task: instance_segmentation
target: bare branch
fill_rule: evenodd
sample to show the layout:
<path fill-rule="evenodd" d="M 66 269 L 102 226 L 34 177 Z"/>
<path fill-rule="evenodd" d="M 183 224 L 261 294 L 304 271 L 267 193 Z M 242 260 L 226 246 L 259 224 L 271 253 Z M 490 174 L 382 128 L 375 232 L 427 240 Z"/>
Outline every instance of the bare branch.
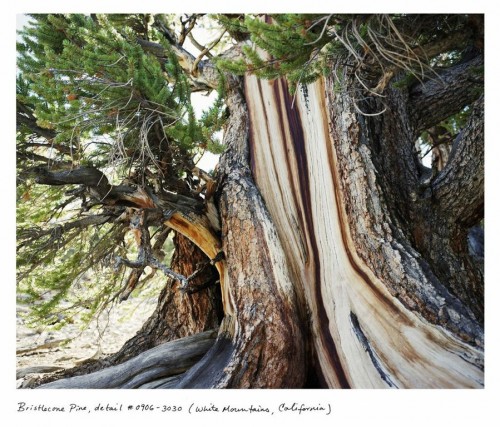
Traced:
<path fill-rule="evenodd" d="M 196 40 L 192 34 L 191 32 L 188 36 L 188 37 L 193 45 L 200 51 L 201 51 L 205 50 L 205 46 L 201 44 Z M 210 58 L 213 56 L 210 52 L 207 52 L 206 56 Z"/>
<path fill-rule="evenodd" d="M 186 21 L 182 21 L 182 18 L 181 21 L 181 27 L 182 25 L 181 31 L 179 36 L 178 45 L 183 46 L 186 37 L 192 35 L 191 32 L 196 24 L 197 20 L 197 18 L 202 15 L 194 14 L 190 15 Z M 187 26 L 185 25 L 188 24 Z"/>
<path fill-rule="evenodd" d="M 48 229 L 32 228 L 19 231 L 18 236 L 19 239 L 23 239 L 24 236 L 29 236 L 30 241 L 40 238 L 47 235 L 59 236 L 66 232 L 76 228 L 85 228 L 94 225 L 101 225 L 109 221 L 112 217 L 109 215 L 100 214 L 98 215 L 87 216 L 75 221 L 66 223 L 61 225 L 57 225 Z M 25 241 L 20 247 L 24 246 L 26 243 Z"/>
<path fill-rule="evenodd" d="M 221 33 L 211 44 L 203 49 L 195 60 L 192 66 L 192 71 L 193 73 L 197 73 L 199 63 L 203 58 L 205 56 L 218 44 L 226 32 L 225 30 L 221 32 Z"/>

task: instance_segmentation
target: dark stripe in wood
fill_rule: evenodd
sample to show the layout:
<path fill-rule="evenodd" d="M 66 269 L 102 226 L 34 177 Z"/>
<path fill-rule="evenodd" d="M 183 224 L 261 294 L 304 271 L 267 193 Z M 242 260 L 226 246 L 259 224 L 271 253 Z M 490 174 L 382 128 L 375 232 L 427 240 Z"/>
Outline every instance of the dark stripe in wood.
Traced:
<path fill-rule="evenodd" d="M 391 387 L 398 388 L 391 380 L 389 375 L 385 372 L 378 360 L 373 349 L 370 344 L 368 339 L 364 333 L 360 325 L 356 314 L 351 311 L 350 314 L 350 321 L 354 332 L 356 336 L 362 345 L 364 349 L 368 354 L 373 365 L 379 374 L 383 381 L 387 383 Z"/>
<path fill-rule="evenodd" d="M 319 252 L 315 236 L 311 203 L 307 158 L 305 150 L 305 144 L 304 133 L 299 112 L 291 107 L 293 101 L 289 93 L 286 81 L 282 79 L 273 83 L 273 91 L 279 111 L 279 116 L 282 117 L 286 114 L 294 148 L 294 152 L 299 171 L 300 193 L 304 210 L 305 221 L 313 254 L 312 259 L 315 279 L 313 284 L 318 311 L 319 325 L 321 332 L 321 339 L 328 353 L 331 366 L 333 367 L 340 385 L 343 388 L 350 388 L 350 385 L 341 363 L 334 340 L 329 329 L 329 319 L 323 301 L 321 290 L 321 282 L 320 273 L 321 267 L 319 261 Z M 282 111 L 281 97 L 283 97 L 285 107 L 285 111 Z"/>
<path fill-rule="evenodd" d="M 251 169 L 254 180 L 256 183 L 258 180 L 258 176 L 255 162 L 256 160 L 256 144 L 254 130 L 255 129 L 252 124 L 251 104 L 248 105 L 250 129 L 249 138 L 249 145 Z M 300 218 L 301 247 L 306 255 L 306 263 L 309 255 L 304 241 L 303 243 L 304 229 L 304 220 L 301 207 L 297 199 L 297 192 L 294 187 L 291 191 L 296 211 Z M 262 84 L 261 80 L 257 80 L 257 84 L 259 92 L 259 98 L 261 102 L 262 111 L 265 112 L 266 110 L 262 89 Z M 288 159 L 288 154 L 286 157 L 288 182 L 292 185 L 294 184 L 292 176 L 292 166 Z M 279 121 L 280 133 L 282 140 L 286 140 L 286 134 L 281 115 L 279 115 Z M 268 141 L 272 144 L 274 140 L 269 131 L 269 124 L 267 120 L 265 124 Z M 255 99 L 255 96 L 249 95 L 246 83 L 245 86 L 245 93 L 246 99 Z M 272 148 L 270 149 L 273 162 L 274 170 L 277 171 Z M 282 195 L 282 190 L 280 185 L 278 187 Z M 287 152 L 286 147 L 285 148 L 285 152 Z"/>
<path fill-rule="evenodd" d="M 263 111 L 265 111 L 265 105 L 262 92 L 262 83 L 260 79 L 257 82 L 259 90 L 259 99 L 261 103 L 262 112 Z M 267 135 L 267 139 L 272 142 L 272 138 L 270 133 L 269 124 L 268 120 L 266 120 L 265 125 L 265 127 Z M 271 147 L 270 152 L 270 154 L 273 166 L 273 170 L 277 172 L 277 170 L 274 153 Z M 281 188 L 282 187 L 278 185 L 277 187 L 280 193 L 282 201 L 284 199 L 283 197 L 283 193 Z M 255 179 L 255 174 L 254 177 Z"/>
<path fill-rule="evenodd" d="M 255 147 L 255 141 L 254 130 L 256 125 L 252 119 L 251 109 L 251 105 L 248 105 L 249 94 L 246 82 L 246 78 L 245 81 L 244 87 L 245 95 L 245 100 L 247 100 L 248 122 L 248 138 L 249 158 L 250 168 L 254 182 L 256 179 L 256 163 L 255 156 L 256 158 Z M 259 83 L 259 92 L 261 89 Z M 260 94 L 260 98 L 262 99 L 262 94 Z"/>

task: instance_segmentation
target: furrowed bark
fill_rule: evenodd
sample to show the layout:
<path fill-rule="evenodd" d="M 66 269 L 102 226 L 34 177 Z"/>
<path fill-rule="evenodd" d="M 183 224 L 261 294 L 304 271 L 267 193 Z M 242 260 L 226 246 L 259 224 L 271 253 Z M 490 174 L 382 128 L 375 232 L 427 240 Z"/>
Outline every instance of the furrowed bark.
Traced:
<path fill-rule="evenodd" d="M 222 220 L 223 250 L 227 259 L 215 263 L 219 272 L 224 316 L 216 343 L 200 362 L 184 375 L 182 379 L 163 384 L 162 387 L 199 388 L 241 388 L 256 387 L 260 388 L 301 387 L 305 381 L 306 368 L 302 327 L 298 315 L 294 290 L 291 285 L 286 262 L 281 245 L 269 215 L 251 178 L 248 163 L 248 130 L 247 113 L 242 96 L 235 90 L 228 100 L 232 113 L 230 123 L 225 135 L 225 142 L 230 146 L 221 163 L 219 189 Z M 208 219 L 194 213 L 176 212 L 165 221 L 168 226 L 184 234 L 212 259 L 219 253 L 218 239 L 215 232 L 208 228 Z"/>
<path fill-rule="evenodd" d="M 480 55 L 464 63 L 454 66 L 435 77 L 428 80 L 411 88 L 408 111 L 413 124 L 415 138 L 424 130 L 460 111 L 463 107 L 472 103 L 480 96 L 484 83 L 483 74 L 484 58 Z"/>
<path fill-rule="evenodd" d="M 334 81 L 316 82 L 297 95 L 293 110 L 285 83 L 263 82 L 251 77 L 246 77 L 246 91 L 252 125 L 252 164 L 255 180 L 270 212 L 285 250 L 293 284 L 300 299 L 305 299 L 310 316 L 313 343 L 323 380 L 328 387 L 382 388 L 387 387 L 483 387 L 483 352 L 467 342 L 482 344 L 482 330 L 467 310 L 435 277 L 427 264 L 403 237 L 405 233 L 392 220 L 377 180 L 377 171 L 373 164 L 370 144 L 366 142 L 352 98 L 334 93 Z M 441 328 L 438 324 L 455 332 L 455 336 Z"/>
<path fill-rule="evenodd" d="M 268 212 L 250 176 L 247 141 L 248 130 L 247 111 L 237 89 L 227 98 L 231 111 L 230 123 L 224 137 L 228 148 L 220 162 L 220 206 L 222 221 L 223 247 L 227 262 L 226 279 L 222 287 L 225 316 L 216 344 L 199 363 L 188 372 L 178 386 L 182 388 L 260 388 L 301 387 L 305 380 L 305 369 L 303 337 L 297 310 L 295 295 L 290 279 L 283 250 Z"/>
<path fill-rule="evenodd" d="M 453 294 L 459 298 L 473 313 L 480 323 L 484 319 L 484 259 L 482 252 L 478 253 L 471 248 L 471 231 L 484 218 L 484 111 L 483 100 L 479 99 L 473 107 L 469 122 L 459 135 L 454 143 L 449 161 L 436 178 L 421 188 L 415 204 L 416 208 L 414 234 L 416 247 L 429 261 L 433 270 Z M 480 227 L 476 231 L 482 231 Z"/>
<path fill-rule="evenodd" d="M 420 253 L 423 244 L 433 241 L 436 246 L 441 234 L 435 228 L 439 225 L 431 205 L 422 202 L 416 194 L 410 194 L 411 200 L 403 199 L 400 203 L 389 195 L 398 183 L 397 176 L 389 186 L 385 176 L 380 177 L 376 164 L 377 151 L 369 144 L 363 144 L 362 134 L 364 130 L 349 97 L 338 96 L 332 91 L 328 91 L 331 101 L 330 115 L 333 119 L 333 136 L 337 138 L 336 153 L 339 160 L 340 182 L 351 233 L 357 252 L 371 270 L 383 279 L 391 294 L 395 296 L 407 307 L 417 312 L 430 322 L 443 326 L 468 342 L 483 346 L 483 327 L 478 323 L 467 302 L 451 292 L 453 287 L 449 280 L 449 276 L 443 275 L 437 267 L 443 260 L 433 254 Z M 400 143 L 409 145 L 410 141 L 404 140 L 404 134 L 394 133 L 393 138 L 403 137 Z M 399 211 L 407 214 L 408 218 L 402 217 Z M 399 114 L 404 117 L 404 109 Z M 442 243 L 446 244 L 446 236 Z"/>
<path fill-rule="evenodd" d="M 406 112 L 408 97 L 406 92 L 391 87 L 386 90 L 382 99 L 378 97 L 364 102 L 362 106 L 363 111 L 374 116 L 361 114 L 356 107 L 353 116 L 348 115 L 347 111 L 351 111 L 352 103 L 348 107 L 344 115 L 335 120 L 340 121 L 345 117 L 348 122 L 345 136 L 359 141 L 359 150 L 362 157 L 370 156 L 370 165 L 373 169 L 370 178 L 373 187 L 376 176 L 377 185 L 383 193 L 389 212 L 392 221 L 396 222 L 399 227 L 409 227 L 411 222 L 412 194 L 420 183 L 421 177 L 421 164 L 415 149 L 415 140 L 411 123 Z M 378 202 L 377 197 L 373 197 L 371 203 L 373 203 L 373 209 L 377 209 Z M 349 75 L 344 77 L 348 82 Z M 387 113 L 380 114 L 384 109 Z"/>
<path fill-rule="evenodd" d="M 482 218 L 484 149 L 482 145 L 484 110 L 477 106 L 446 167 L 430 184 L 422 185 L 421 168 L 413 147 L 417 134 L 473 102 L 479 96 L 481 57 L 447 70 L 440 78 L 414 87 L 410 92 L 387 88 L 379 101 L 364 101 L 361 110 L 350 92 L 336 93 L 333 77 L 306 86 L 292 100 L 285 81 L 264 82 L 248 75 L 245 79 L 246 106 L 237 82 L 231 80 L 227 102 L 231 114 L 224 138 L 228 149 L 221 159 L 216 197 L 222 222 L 222 230 L 199 201 L 175 194 L 156 196 L 148 189 L 110 185 L 102 172 L 87 167 L 59 173 L 38 168 L 39 182 L 51 185 L 84 184 L 101 203 L 161 212 L 160 222 L 184 235 L 214 263 L 220 277 L 220 291 L 224 315 L 216 342 L 185 375 L 176 368 L 146 365 L 132 356 L 155 343 L 194 332 L 203 323 L 196 319 L 197 302 L 176 291 L 178 282 L 163 291 L 158 309 L 141 332 L 126 344 L 112 363 L 129 359 L 128 377 L 117 367 L 53 387 L 92 387 L 195 388 L 304 387 L 308 367 L 315 364 L 321 385 L 336 388 L 481 388 L 483 383 L 482 271 L 467 252 L 468 229 Z M 203 70 L 192 56 L 180 62 L 193 78 L 203 78 Z M 206 311 L 211 301 L 202 310 L 212 324 L 218 308 Z M 157 49 L 143 40 L 143 49 Z M 111 378 L 118 372 L 123 378 L 116 382 Z M 390 114 L 374 115 L 385 108 Z M 180 248 L 188 240 L 178 239 Z"/>
<path fill-rule="evenodd" d="M 436 207 L 447 220 L 462 224 L 466 227 L 471 227 L 479 222 L 484 216 L 484 102 L 482 98 L 474 104 L 468 124 L 455 141 L 448 163 L 438 176 L 431 183 L 430 194 Z"/>

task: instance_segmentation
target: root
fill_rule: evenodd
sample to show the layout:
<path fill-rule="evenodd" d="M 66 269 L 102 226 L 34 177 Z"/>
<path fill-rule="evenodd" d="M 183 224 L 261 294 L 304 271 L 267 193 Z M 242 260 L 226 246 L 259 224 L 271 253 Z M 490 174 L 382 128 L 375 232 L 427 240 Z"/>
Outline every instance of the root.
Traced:
<path fill-rule="evenodd" d="M 121 364 L 104 369 L 90 374 L 63 379 L 43 385 L 37 388 L 50 389 L 112 389 L 155 388 L 170 388 L 179 382 L 181 375 L 198 361 L 212 346 L 215 340 L 216 333 L 212 330 L 166 343 L 153 348 Z"/>

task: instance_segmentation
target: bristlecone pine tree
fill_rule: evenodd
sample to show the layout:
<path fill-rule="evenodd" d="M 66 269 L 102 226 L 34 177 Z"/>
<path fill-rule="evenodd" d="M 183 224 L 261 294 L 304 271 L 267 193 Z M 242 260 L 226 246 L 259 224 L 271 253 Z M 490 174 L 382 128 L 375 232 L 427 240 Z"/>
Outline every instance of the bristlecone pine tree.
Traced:
<path fill-rule="evenodd" d="M 484 383 L 483 222 L 484 191 L 483 16 L 474 15 L 90 15 L 34 15 L 18 46 L 17 116 L 18 224 L 18 296 L 32 307 L 31 320 L 60 326 L 79 315 L 87 318 L 145 288 L 151 275 L 163 283 L 156 310 L 143 328 L 114 355 L 42 379 L 37 387 L 56 388 L 482 388 Z M 198 119 L 193 111 L 192 92 L 218 92 L 213 106 Z M 215 171 L 203 171 L 195 165 L 205 151 L 222 154 Z M 197 27 L 215 27 L 209 41 L 200 39 Z M 173 241 L 175 251 L 169 264 L 165 253 Z"/>

